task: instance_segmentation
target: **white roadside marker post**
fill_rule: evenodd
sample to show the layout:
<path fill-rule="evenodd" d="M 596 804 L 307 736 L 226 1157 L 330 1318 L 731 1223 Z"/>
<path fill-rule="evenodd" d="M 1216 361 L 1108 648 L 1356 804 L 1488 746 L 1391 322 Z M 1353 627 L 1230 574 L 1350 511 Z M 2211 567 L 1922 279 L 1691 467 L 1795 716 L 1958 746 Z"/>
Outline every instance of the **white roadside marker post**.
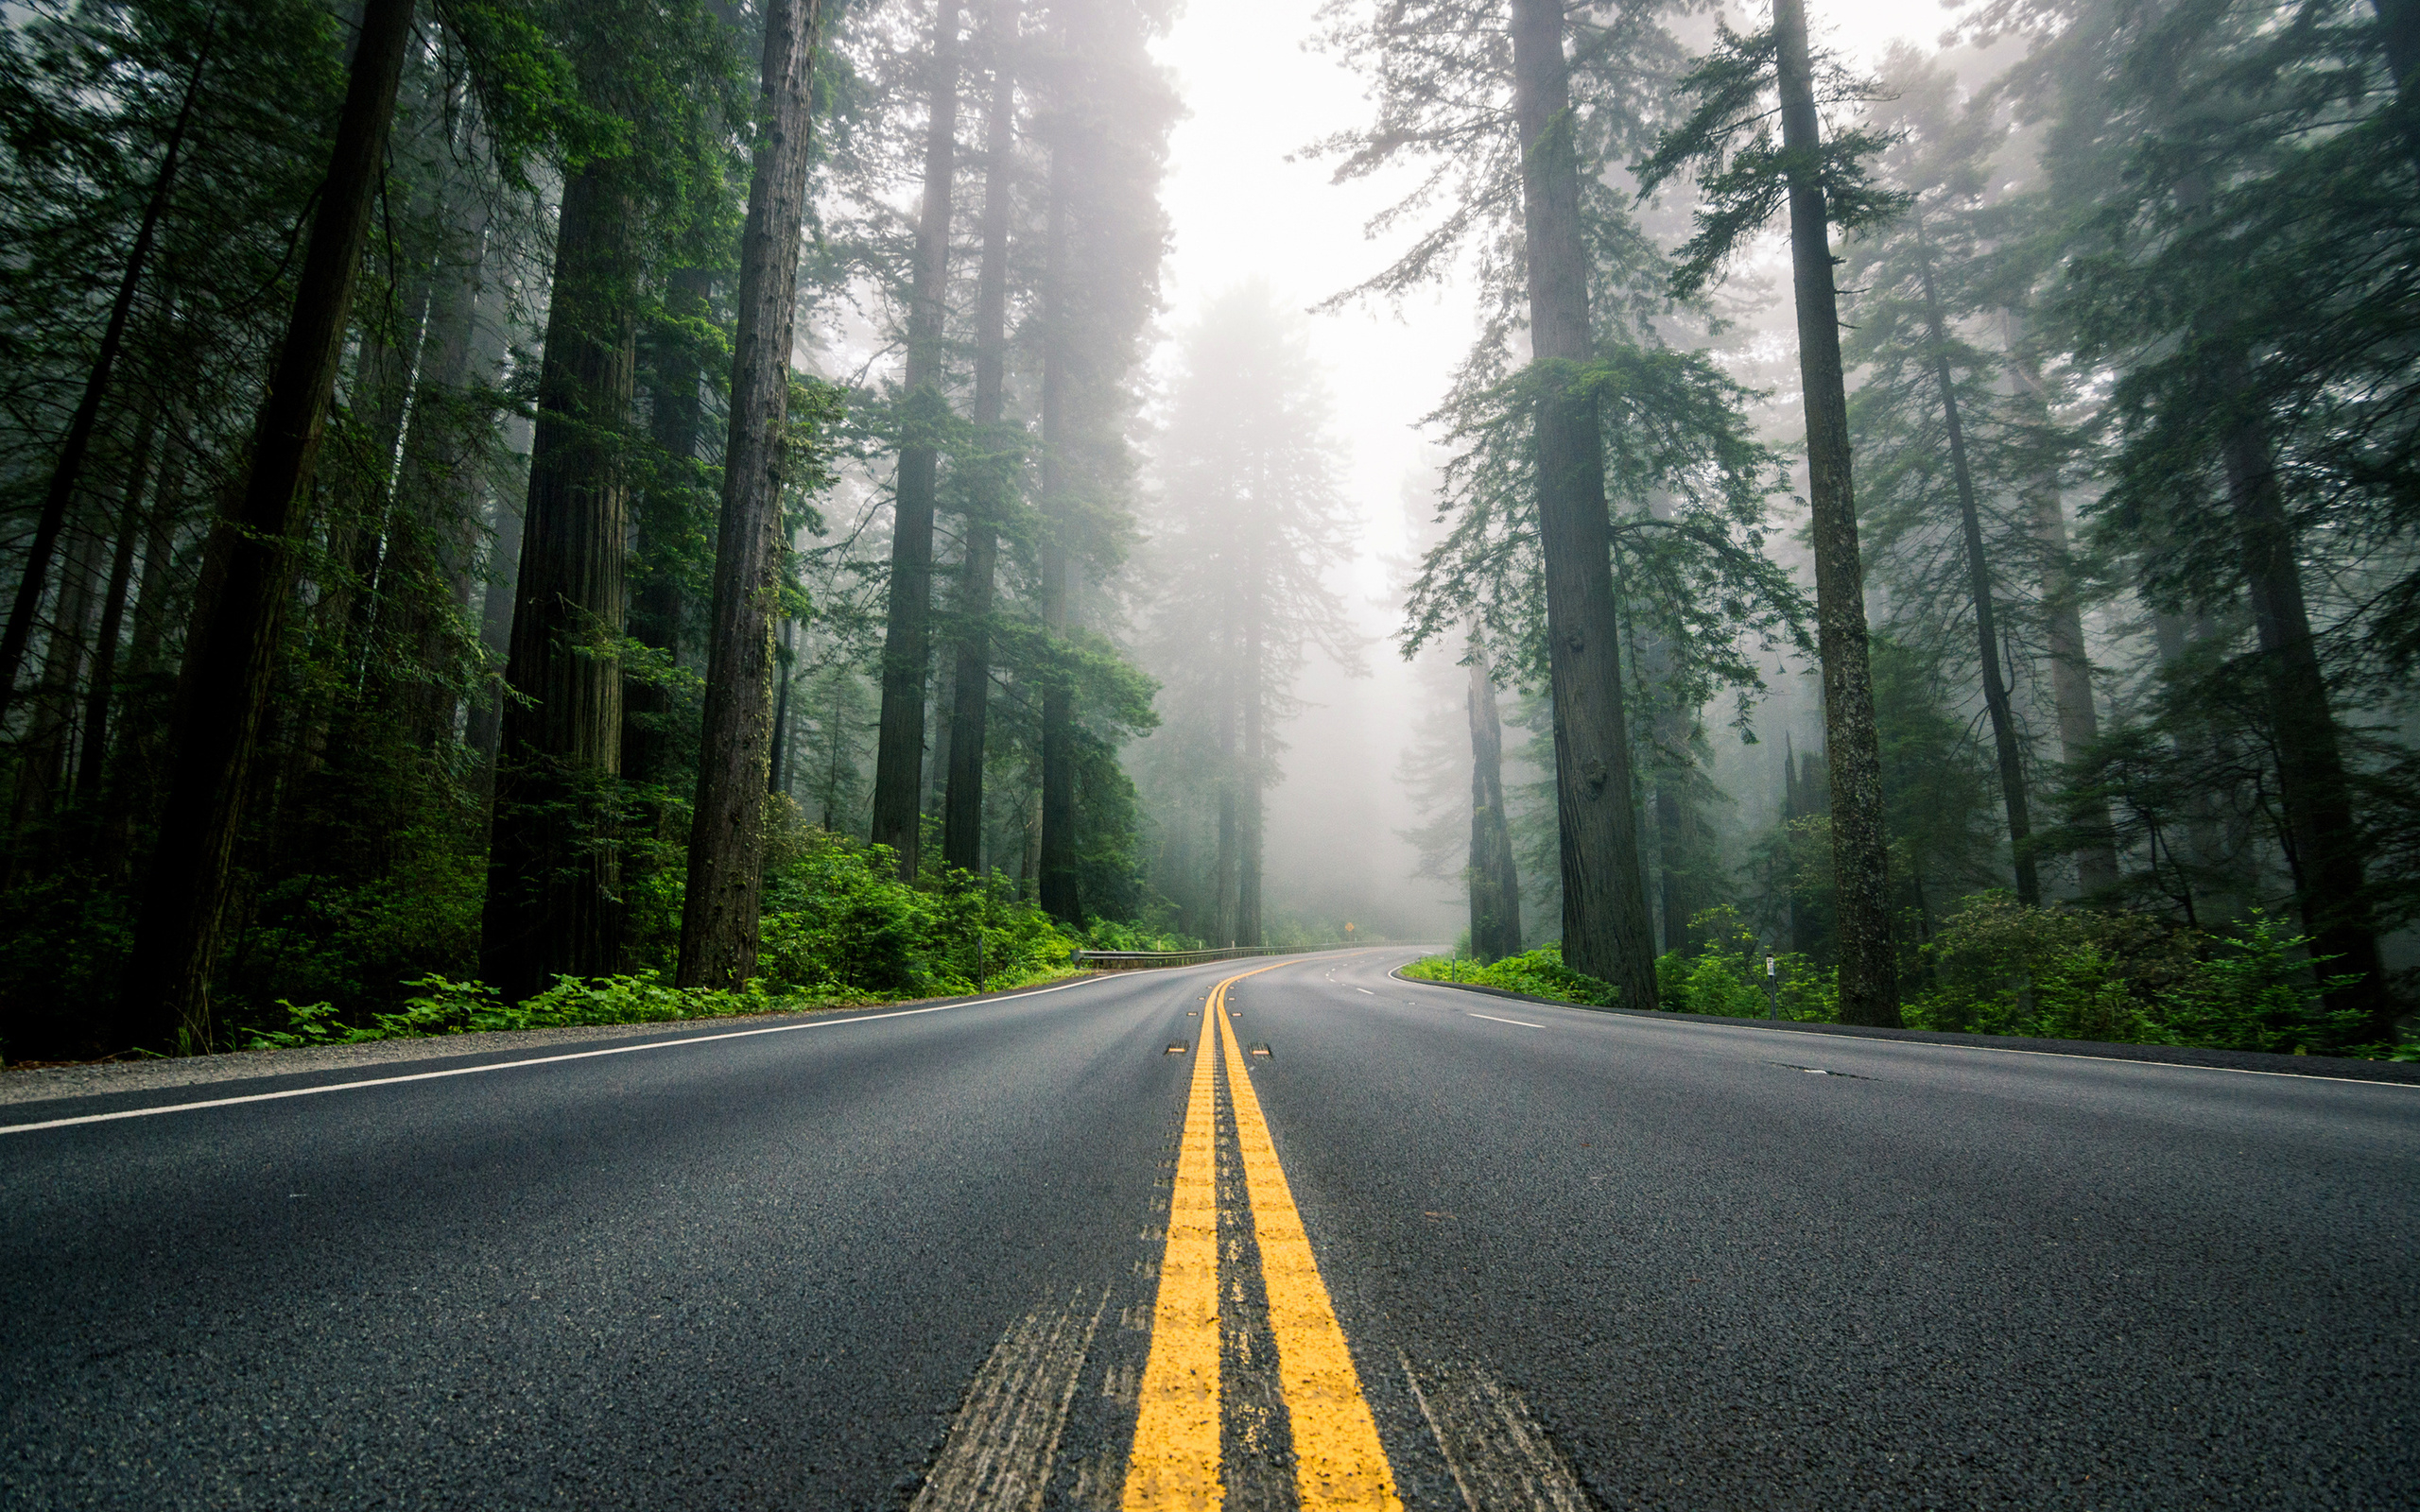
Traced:
<path fill-rule="evenodd" d="M 1777 974 L 1777 956 L 1769 953 L 1766 960 L 1769 1002 L 1769 1020 L 1778 1022 Z"/>

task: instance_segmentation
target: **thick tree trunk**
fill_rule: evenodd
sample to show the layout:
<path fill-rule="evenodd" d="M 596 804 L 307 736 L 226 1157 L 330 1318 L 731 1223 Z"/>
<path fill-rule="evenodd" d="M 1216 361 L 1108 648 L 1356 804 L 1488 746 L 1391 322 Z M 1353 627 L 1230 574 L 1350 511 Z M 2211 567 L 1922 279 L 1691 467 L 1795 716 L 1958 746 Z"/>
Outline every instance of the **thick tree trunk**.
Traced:
<path fill-rule="evenodd" d="M 2222 440 L 2223 465 L 2242 547 L 2247 594 L 2268 688 L 2285 825 L 2305 927 L 2313 938 L 2313 954 L 2334 957 L 2322 971 L 2353 976 L 2351 984 L 2325 996 L 2329 1008 L 2361 1013 L 2364 1040 L 2392 1040 L 2395 1014 L 2385 989 L 2381 956 L 2364 878 L 2363 845 L 2325 676 L 2306 607 L 2292 530 L 2269 449 L 2255 421 L 2236 424 Z"/>
<path fill-rule="evenodd" d="M 1536 420 L 1539 528 L 1545 566 L 1564 906 L 1564 958 L 1571 968 L 1614 983 L 1623 1007 L 1652 1008 L 1657 1001 L 1651 920 L 1641 866 L 1624 706 L 1599 421 L 1592 401 L 1557 384 L 1540 399 Z M 1522 144 L 1523 204 L 1533 355 L 1541 365 L 1584 362 L 1592 355 L 1584 249 L 1561 0 L 1513 0 L 1515 118 Z"/>
<path fill-rule="evenodd" d="M 706 688 L 678 977 L 681 986 L 738 989 L 755 973 L 763 875 L 764 813 L 769 777 L 773 622 L 778 602 L 789 369 L 810 137 L 813 58 L 821 0 L 774 0 L 767 12 L 761 92 L 771 128 L 757 148 L 742 245 L 722 505 L 708 635 Z"/>
<path fill-rule="evenodd" d="M 0 629 L 0 728 L 5 728 L 15 683 L 31 634 L 35 610 L 44 593 L 50 562 L 78 482 L 132 308 L 132 302 L 171 192 L 182 141 L 189 127 L 216 32 L 215 19 L 198 53 L 178 116 L 170 131 L 79 404 L 71 420 L 50 479 L 5 629 Z"/>
<path fill-rule="evenodd" d="M 994 77 L 986 127 L 985 193 L 975 340 L 974 426 L 992 457 L 970 484 L 971 502 L 957 605 L 961 629 L 955 664 L 949 771 L 944 799 L 944 855 L 947 865 L 976 873 L 982 869 L 983 787 L 990 671 L 989 618 L 994 597 L 998 527 L 1011 492 L 1009 448 L 999 431 L 1005 405 L 1006 312 L 1014 143 L 1014 52 L 1019 23 L 1019 0 L 995 0 L 991 28 Z"/>
<path fill-rule="evenodd" d="M 2060 730 L 2063 761 L 2070 766 L 2083 760 L 2098 738 L 2097 710 L 2066 520 L 2055 469 L 2027 483 L 2020 498 L 2029 512 L 2040 558 L 2040 596 L 2045 618 L 2053 704 Z M 2118 886 L 2120 872 L 2107 804 L 2099 802 L 2080 816 L 2085 825 L 2105 838 L 2080 846 L 2074 852 L 2082 893 L 2089 899 Z M 2004 340 L 2017 387 L 2035 426 L 2046 431 L 2051 422 L 2048 387 L 2038 368 L 2022 348 L 2022 313 L 2012 306 L 2003 310 Z"/>
<path fill-rule="evenodd" d="M 1042 383 L 1042 492 L 1046 515 L 1040 555 L 1040 609 L 1048 642 L 1041 701 L 1041 804 L 1037 857 L 1040 905 L 1054 918 L 1078 926 L 1082 922 L 1074 845 L 1073 694 L 1062 658 L 1062 643 L 1069 626 L 1070 556 L 1066 538 L 1075 527 L 1066 508 L 1064 451 L 1071 441 L 1064 420 L 1072 345 L 1068 327 L 1073 318 L 1068 268 L 1071 216 L 1068 149 L 1058 144 L 1051 151 L 1043 301 L 1044 369 Z"/>
<path fill-rule="evenodd" d="M 629 487 L 619 453 L 633 402 L 638 218 L 624 163 L 600 161 L 582 169 L 566 184 L 560 218 L 506 678 L 510 691 L 500 720 L 482 954 L 484 979 L 516 1002 L 544 990 L 558 974 L 588 976 L 613 972 L 619 963 L 619 763 L 622 683 L 614 649 L 624 630 Z"/>
<path fill-rule="evenodd" d="M 893 848 L 902 880 L 913 880 L 918 870 L 924 777 L 925 706 L 930 662 L 930 589 L 938 458 L 935 438 L 948 405 L 939 387 L 954 174 L 959 10 L 958 0 L 942 0 L 936 9 L 924 194 L 902 399 L 903 438 L 896 478 L 894 527 L 873 812 L 873 842 Z"/>
<path fill-rule="evenodd" d="M 292 316 L 255 427 L 251 472 L 235 508 L 213 528 L 176 698 L 174 778 L 144 899 L 121 1013 L 120 1041 L 187 1053 L 206 1050 L 215 1039 L 208 995 L 219 951 L 221 919 L 251 762 L 276 664 L 296 543 L 308 507 L 311 478 L 341 354 L 411 27 L 412 0 L 366 0 L 347 92 L 303 258 Z"/>
<path fill-rule="evenodd" d="M 2038 868 L 2031 848 L 2030 811 L 2020 747 L 2007 679 L 2003 673 L 1996 619 L 1994 580 L 1985 547 L 1948 350 L 1948 331 L 1928 258 L 1920 266 L 1928 334 L 1932 349 L 1931 367 L 1943 409 L 1948 454 L 1957 495 L 1986 710 L 1992 730 L 2011 845 L 2016 897 L 2027 906 L 2040 905 Z"/>
<path fill-rule="evenodd" d="M 1466 710 L 1472 751 L 1472 820 L 1468 874 L 1472 955 L 1488 963 L 1521 951 L 1520 905 L 1516 868 L 1502 789 L 1502 736 L 1497 699 L 1485 649 L 1474 636 L 1470 650 Z"/>
<path fill-rule="evenodd" d="M 107 753 L 109 715 L 113 699 L 125 610 L 131 580 L 137 537 L 143 523 L 143 500 L 154 438 L 156 412 L 148 402 L 142 408 L 125 481 L 112 562 L 94 644 L 81 725 L 82 734 L 75 788 L 77 806 L 92 811 L 102 796 Z"/>
<path fill-rule="evenodd" d="M 1820 127 L 1813 94 L 1804 0 L 1776 0 L 1774 11 L 1785 149 L 1802 167 L 1792 173 L 1789 196 L 1793 280 L 1809 461 L 1811 522 L 1831 799 L 1841 1019 L 1844 1023 L 1895 1027 L 1901 1023 L 1896 963 L 1888 911 L 1887 840 L 1857 525 L 1827 207 L 1811 167 L 1820 151 Z"/>

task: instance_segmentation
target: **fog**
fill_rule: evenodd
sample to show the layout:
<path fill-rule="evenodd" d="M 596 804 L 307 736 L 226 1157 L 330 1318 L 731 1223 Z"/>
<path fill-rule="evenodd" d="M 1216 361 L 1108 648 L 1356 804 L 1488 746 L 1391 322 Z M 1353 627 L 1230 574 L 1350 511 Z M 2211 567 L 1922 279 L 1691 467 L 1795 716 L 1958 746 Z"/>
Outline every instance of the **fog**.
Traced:
<path fill-rule="evenodd" d="M 1396 938 L 1449 939 L 1468 919 L 1461 885 L 1415 876 L 1417 853 L 1404 835 L 1421 817 L 1397 776 L 1422 707 L 1415 675 L 1392 642 L 1402 619 L 1400 585 L 1411 549 L 1402 495 L 1408 481 L 1426 477 L 1424 417 L 1437 406 L 1474 336 L 1477 315 L 1466 272 L 1401 304 L 1367 303 L 1312 317 L 1310 347 L 1328 376 L 1344 491 L 1358 519 L 1357 551 L 1338 584 L 1357 627 L 1371 644 L 1367 677 L 1350 678 L 1314 657 L 1297 688 L 1305 707 L 1279 733 L 1292 747 L 1268 798 L 1267 906 L 1271 923 L 1351 920 Z M 1314 45 L 1318 7 L 1309 0 L 1227 0 L 1188 6 L 1154 51 L 1176 78 L 1188 114 L 1176 128 L 1162 198 L 1174 231 L 1163 284 L 1168 307 L 1155 371 L 1167 372 L 1176 339 L 1223 290 L 1256 277 L 1305 308 L 1366 279 L 1398 253 L 1403 237 L 1365 235 L 1364 225 L 1408 187 L 1400 174 L 1335 186 L 1327 165 L 1302 153 L 1309 143 L 1367 121 L 1362 82 Z M 1771 748 L 1718 741 L 1713 779 L 1734 798 L 1737 819 L 1769 824 L 1778 806 L 1780 730 L 1812 733 L 1821 724 L 1813 677 L 1793 666 L 1758 719 Z M 1745 382 L 1773 390 L 1758 418 L 1777 441 L 1798 435 L 1793 350 L 1786 300 L 1725 337 L 1730 360 Z M 1817 9 L 1817 32 L 1844 55 L 1868 65 L 1899 38 L 1931 48 L 1947 19 L 1927 0 L 1872 0 Z M 1769 275 L 1780 266 L 1781 242 L 1773 236 L 1740 274 Z"/>

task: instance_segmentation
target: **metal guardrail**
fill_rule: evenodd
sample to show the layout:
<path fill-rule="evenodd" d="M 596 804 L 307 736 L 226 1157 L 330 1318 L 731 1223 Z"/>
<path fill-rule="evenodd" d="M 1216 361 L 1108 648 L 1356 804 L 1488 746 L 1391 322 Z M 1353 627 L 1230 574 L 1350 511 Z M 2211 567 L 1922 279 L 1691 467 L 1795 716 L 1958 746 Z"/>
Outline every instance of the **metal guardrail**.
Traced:
<path fill-rule="evenodd" d="M 1297 947 L 1236 947 L 1186 952 L 1114 952 L 1078 951 L 1071 959 L 1072 965 L 1090 966 L 1104 971 L 1130 971 L 1185 966 L 1249 957 L 1313 953 L 1352 948 L 1362 942 L 1345 941 Z"/>

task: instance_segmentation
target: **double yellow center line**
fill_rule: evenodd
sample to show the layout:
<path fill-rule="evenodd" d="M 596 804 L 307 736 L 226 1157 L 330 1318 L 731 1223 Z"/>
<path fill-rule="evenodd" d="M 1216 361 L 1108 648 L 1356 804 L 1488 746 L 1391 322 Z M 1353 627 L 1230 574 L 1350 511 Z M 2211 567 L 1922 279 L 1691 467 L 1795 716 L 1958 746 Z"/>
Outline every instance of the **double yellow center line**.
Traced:
<path fill-rule="evenodd" d="M 1402 1508 L 1375 1426 L 1248 1074 L 1248 1063 L 1225 1009 L 1231 985 L 1283 962 L 1226 978 L 1209 995 L 1189 1092 L 1161 1267 L 1150 1349 L 1140 1387 L 1139 1414 L 1122 1494 L 1126 1512 L 1219 1508 L 1222 1503 L 1216 1046 L 1223 1045 L 1252 1225 L 1260 1259 L 1270 1330 L 1296 1460 L 1298 1496 L 1303 1508 Z"/>

